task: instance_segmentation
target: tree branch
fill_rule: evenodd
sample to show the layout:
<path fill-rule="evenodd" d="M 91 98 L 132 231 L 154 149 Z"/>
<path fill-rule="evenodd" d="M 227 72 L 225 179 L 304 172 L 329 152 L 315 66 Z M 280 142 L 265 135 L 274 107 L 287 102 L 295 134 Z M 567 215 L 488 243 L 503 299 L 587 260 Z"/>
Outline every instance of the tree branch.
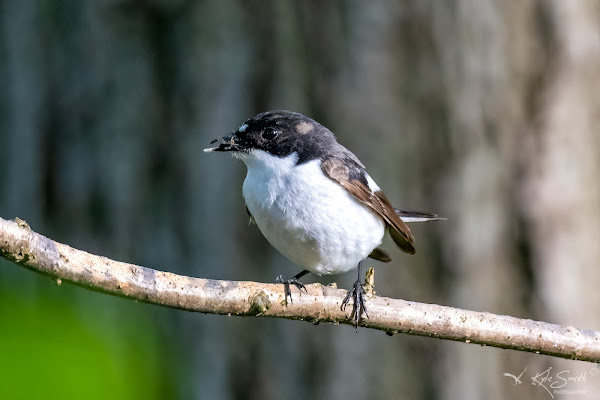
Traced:
<path fill-rule="evenodd" d="M 179 275 L 116 261 L 87 253 L 53 241 L 32 231 L 26 223 L 18 218 L 11 222 L 0 218 L 0 256 L 27 268 L 55 279 L 57 283 L 68 282 L 93 290 L 158 305 L 189 311 L 230 315 L 275 317 L 308 321 L 316 324 L 322 322 L 351 324 L 347 314 L 339 309 L 346 291 L 318 284 L 307 285 L 307 293 L 294 293 L 294 302 L 286 307 L 282 285 L 203 279 Z M 584 330 L 542 322 L 442 306 L 374 296 L 368 300 L 369 318 L 362 321 L 361 326 L 385 331 L 389 333 L 405 333 L 530 352 L 577 360 L 600 362 L 600 332 Z"/>

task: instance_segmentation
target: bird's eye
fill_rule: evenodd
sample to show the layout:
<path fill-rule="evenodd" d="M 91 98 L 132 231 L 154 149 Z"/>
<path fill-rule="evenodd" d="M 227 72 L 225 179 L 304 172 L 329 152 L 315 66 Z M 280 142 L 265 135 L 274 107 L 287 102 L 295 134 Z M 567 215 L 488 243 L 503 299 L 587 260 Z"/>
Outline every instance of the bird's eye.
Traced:
<path fill-rule="evenodd" d="M 262 138 L 266 140 L 271 140 L 275 138 L 279 132 L 274 129 L 270 127 L 267 127 L 263 132 L 261 135 Z"/>

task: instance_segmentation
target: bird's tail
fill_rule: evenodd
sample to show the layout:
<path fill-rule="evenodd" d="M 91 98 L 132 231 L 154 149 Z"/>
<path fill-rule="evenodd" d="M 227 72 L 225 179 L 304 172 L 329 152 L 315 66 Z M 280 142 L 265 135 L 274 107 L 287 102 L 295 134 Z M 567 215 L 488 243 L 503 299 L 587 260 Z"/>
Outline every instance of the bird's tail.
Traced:
<path fill-rule="evenodd" d="M 405 223 L 420 222 L 432 221 L 441 220 L 446 220 L 446 218 L 440 217 L 436 214 L 417 211 L 410 211 L 402 210 L 395 208 L 396 213 Z"/>

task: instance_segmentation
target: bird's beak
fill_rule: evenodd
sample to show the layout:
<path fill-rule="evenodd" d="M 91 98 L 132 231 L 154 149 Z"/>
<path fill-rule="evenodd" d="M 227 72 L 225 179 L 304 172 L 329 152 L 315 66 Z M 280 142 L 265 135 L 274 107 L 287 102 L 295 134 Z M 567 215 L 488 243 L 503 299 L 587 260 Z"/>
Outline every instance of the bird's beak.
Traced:
<path fill-rule="evenodd" d="M 221 152 L 234 151 L 240 151 L 241 149 L 239 145 L 239 138 L 235 134 L 231 134 L 231 135 L 218 138 L 211 141 L 210 144 L 218 143 L 218 146 L 204 149 L 204 152 L 210 152 L 217 151 Z"/>

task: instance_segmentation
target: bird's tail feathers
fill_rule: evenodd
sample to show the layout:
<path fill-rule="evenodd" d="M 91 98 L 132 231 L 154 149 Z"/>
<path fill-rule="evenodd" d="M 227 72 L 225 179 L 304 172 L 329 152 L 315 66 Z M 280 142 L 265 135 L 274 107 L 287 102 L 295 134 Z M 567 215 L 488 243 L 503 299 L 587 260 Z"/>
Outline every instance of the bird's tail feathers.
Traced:
<path fill-rule="evenodd" d="M 434 221 L 441 220 L 446 220 L 446 218 L 440 217 L 436 214 L 417 211 L 410 211 L 402 210 L 395 208 L 396 213 L 405 223 L 420 222 Z"/>

